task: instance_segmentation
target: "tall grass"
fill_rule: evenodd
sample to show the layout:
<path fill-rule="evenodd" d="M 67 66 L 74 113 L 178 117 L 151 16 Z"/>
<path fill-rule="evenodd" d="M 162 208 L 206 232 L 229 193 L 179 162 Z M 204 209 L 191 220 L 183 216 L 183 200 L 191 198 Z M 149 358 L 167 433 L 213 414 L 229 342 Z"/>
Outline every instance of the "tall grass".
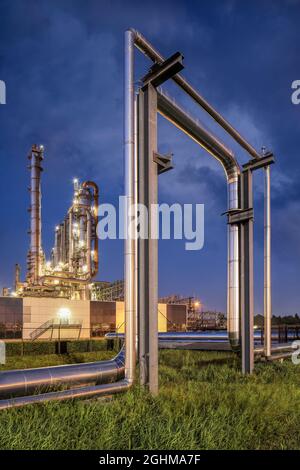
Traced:
<path fill-rule="evenodd" d="M 226 449 L 300 449 L 300 369 L 289 362 L 257 365 L 253 375 L 246 377 L 240 373 L 238 359 L 230 353 L 220 353 L 189 351 L 160 351 L 160 393 L 155 399 L 136 385 L 130 392 L 116 396 L 110 400 L 94 400 L 41 404 L 18 409 L 7 410 L 0 413 L 0 449 Z M 88 353 L 80 359 L 90 360 Z M 98 352 L 97 360 L 105 353 Z"/>

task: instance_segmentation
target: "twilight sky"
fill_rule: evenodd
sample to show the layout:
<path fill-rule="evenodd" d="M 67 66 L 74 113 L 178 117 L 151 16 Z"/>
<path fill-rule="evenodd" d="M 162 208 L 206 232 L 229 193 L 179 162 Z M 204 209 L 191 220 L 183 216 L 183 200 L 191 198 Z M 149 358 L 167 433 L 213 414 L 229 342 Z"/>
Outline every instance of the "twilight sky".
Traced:
<path fill-rule="evenodd" d="M 53 242 L 54 227 L 63 217 L 71 202 L 73 177 L 96 180 L 100 187 L 101 202 L 115 202 L 123 192 L 123 33 L 129 26 L 138 29 L 166 56 L 178 51 L 183 52 L 185 68 L 183 74 L 258 150 L 263 145 L 274 152 L 277 164 L 272 167 L 273 279 L 273 310 L 275 314 L 300 312 L 299 274 L 300 270 L 300 107 L 291 103 L 291 82 L 300 78 L 299 43 L 300 0 L 257 1 L 220 1 L 153 0 L 149 2 L 113 0 L 47 0 L 0 0 L 0 79 L 7 83 L 7 105 L 0 105 L 1 211 L 0 256 L 0 288 L 13 285 L 14 263 L 19 262 L 25 275 L 29 220 L 27 210 L 29 204 L 27 158 L 28 151 L 33 143 L 42 143 L 45 147 L 44 172 L 42 176 L 43 208 L 43 245 L 48 256 Z M 174 293 L 200 296 L 205 308 L 226 310 L 226 219 L 220 215 L 226 210 L 226 183 L 222 168 L 215 160 L 168 123 L 159 117 L 159 151 L 173 151 L 176 169 L 160 177 L 160 202 L 205 203 L 205 244 L 201 252 L 184 251 L 184 241 L 160 241 L 159 283 L 161 296 Z M 255 312 L 263 312 L 263 180 L 261 174 L 255 174 Z M 123 241 L 105 241 L 100 243 L 100 280 L 115 280 L 123 277 Z M 172 83 L 165 88 L 208 128 L 233 149 L 240 163 L 247 162 L 248 155 Z M 137 80 L 145 73 L 150 63 L 140 55 L 137 59 Z"/>

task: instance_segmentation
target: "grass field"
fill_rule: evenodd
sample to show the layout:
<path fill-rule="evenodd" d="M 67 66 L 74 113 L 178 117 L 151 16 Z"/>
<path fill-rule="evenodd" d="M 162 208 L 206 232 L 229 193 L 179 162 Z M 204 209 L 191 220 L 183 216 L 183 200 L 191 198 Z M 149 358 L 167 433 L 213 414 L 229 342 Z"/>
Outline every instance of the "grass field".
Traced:
<path fill-rule="evenodd" d="M 41 404 L 19 409 L 4 410 L 0 414 L 0 449 L 232 449 L 300 449 L 300 366 L 295 366 L 288 360 L 283 363 L 257 364 L 254 375 L 244 378 L 239 371 L 237 358 L 229 353 L 169 351 L 160 351 L 160 394 L 154 399 L 138 387 L 127 393 L 115 397 L 110 401 L 96 400 Z M 111 351 L 60 356 L 55 355 L 17 358 L 10 358 L 6 368 L 17 367 L 26 367 L 93 360 L 111 357 Z"/>

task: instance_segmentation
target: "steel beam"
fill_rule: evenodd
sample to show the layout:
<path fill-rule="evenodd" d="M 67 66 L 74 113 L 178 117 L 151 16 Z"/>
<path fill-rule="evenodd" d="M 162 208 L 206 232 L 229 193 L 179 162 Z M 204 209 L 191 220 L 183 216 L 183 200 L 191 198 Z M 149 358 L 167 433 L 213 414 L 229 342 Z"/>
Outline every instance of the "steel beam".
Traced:
<path fill-rule="evenodd" d="M 147 219 L 148 225 L 148 238 L 139 238 L 138 262 L 139 280 L 138 298 L 139 306 L 139 337 L 140 383 L 147 386 L 153 395 L 158 394 L 158 274 L 158 255 L 157 220 L 152 206 L 157 204 L 158 194 L 158 169 L 153 157 L 157 152 L 157 94 L 155 89 L 151 84 L 147 84 L 139 93 L 139 184 L 138 188 L 139 198 L 139 203 L 144 205 L 148 211 Z"/>
<path fill-rule="evenodd" d="M 181 53 L 177 52 L 160 64 L 156 63 L 151 67 L 150 71 L 142 80 L 144 85 L 151 83 L 155 87 L 159 86 L 184 68 L 183 63 L 183 57 Z"/>
<path fill-rule="evenodd" d="M 241 308 L 241 341 L 242 363 L 242 370 L 243 374 L 252 373 L 254 365 L 254 357 L 253 312 L 254 308 L 253 295 L 253 212 L 252 217 L 248 217 L 244 222 L 240 224 L 240 258 L 241 262 L 240 267 L 241 289 L 240 296 Z M 253 199 L 252 176 L 251 170 L 245 170 L 241 176 L 241 208 L 246 211 L 253 208 Z"/>

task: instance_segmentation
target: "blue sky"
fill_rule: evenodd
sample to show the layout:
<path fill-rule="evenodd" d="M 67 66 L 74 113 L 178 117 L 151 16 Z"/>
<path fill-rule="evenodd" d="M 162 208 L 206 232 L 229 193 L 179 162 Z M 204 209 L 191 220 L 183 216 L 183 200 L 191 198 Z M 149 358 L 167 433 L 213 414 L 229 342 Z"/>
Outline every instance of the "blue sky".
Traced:
<path fill-rule="evenodd" d="M 272 168 L 273 275 L 273 310 L 275 314 L 299 312 L 300 226 L 300 107 L 291 103 L 291 82 L 300 78 L 299 61 L 299 37 L 300 1 L 155 1 L 147 2 L 103 0 L 10 1 L 0 0 L 0 79 L 7 83 L 7 104 L 0 107 L 1 209 L 0 286 L 12 285 L 14 264 L 20 262 L 25 273 L 29 221 L 27 212 L 29 176 L 26 156 L 32 143 L 43 143 L 45 147 L 43 182 L 43 245 L 48 254 L 52 245 L 54 225 L 62 219 L 72 198 L 72 178 L 93 179 L 100 185 L 101 202 L 115 202 L 123 190 L 123 162 L 122 147 L 123 125 L 123 34 L 127 27 L 138 28 L 166 57 L 179 49 L 185 57 L 185 76 L 258 150 L 264 145 L 275 152 L 276 164 Z M 205 308 L 226 309 L 226 221 L 220 214 L 226 210 L 226 185 L 223 171 L 217 163 L 193 142 L 160 117 L 159 122 L 159 150 L 174 152 L 176 169 L 160 177 L 160 202 L 205 203 L 205 246 L 200 252 L 186 252 L 182 241 L 161 241 L 160 246 L 159 279 L 161 295 L 176 293 L 200 296 Z M 263 175 L 255 175 L 255 313 L 262 312 L 263 274 Z M 100 279 L 111 280 L 123 277 L 123 244 L 117 240 L 100 242 Z M 172 84 L 168 84 L 167 89 L 181 103 L 230 146 L 242 164 L 249 158 L 242 149 Z M 137 79 L 145 73 L 149 63 L 144 57 L 137 57 Z"/>

